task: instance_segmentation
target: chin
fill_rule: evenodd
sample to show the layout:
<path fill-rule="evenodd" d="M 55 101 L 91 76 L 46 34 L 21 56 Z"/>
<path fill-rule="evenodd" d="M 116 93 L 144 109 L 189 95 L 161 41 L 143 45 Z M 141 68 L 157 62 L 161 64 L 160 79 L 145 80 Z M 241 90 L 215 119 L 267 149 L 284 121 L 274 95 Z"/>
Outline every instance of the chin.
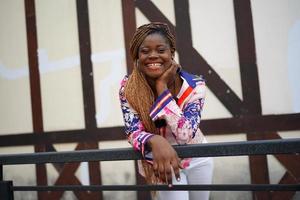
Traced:
<path fill-rule="evenodd" d="M 159 78 L 160 77 L 162 73 L 158 74 L 147 74 L 145 75 L 146 77 L 154 80 Z"/>
<path fill-rule="evenodd" d="M 148 70 L 144 72 L 144 75 L 149 78 L 153 79 L 157 79 L 158 78 L 163 74 L 163 70 L 152 71 Z"/>

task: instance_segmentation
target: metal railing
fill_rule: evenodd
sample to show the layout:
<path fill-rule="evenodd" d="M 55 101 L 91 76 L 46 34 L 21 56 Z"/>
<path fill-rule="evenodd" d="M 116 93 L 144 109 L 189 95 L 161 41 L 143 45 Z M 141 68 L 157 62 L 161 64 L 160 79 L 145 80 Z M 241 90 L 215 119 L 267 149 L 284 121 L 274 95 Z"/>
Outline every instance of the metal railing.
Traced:
<path fill-rule="evenodd" d="M 90 186 L 74 185 L 44 186 L 14 186 L 12 181 L 3 181 L 3 165 L 31 164 L 52 163 L 78 162 L 97 161 L 133 160 L 143 159 L 142 158 L 141 154 L 129 148 L 120 148 L 118 149 L 96 150 L 86 150 L 62 152 L 50 152 L 32 153 L 0 155 L 0 199 L 13 199 L 13 192 L 16 191 L 106 191 L 110 190 L 129 191 L 143 191 L 166 190 L 199 190 L 222 191 L 300 191 L 300 184 L 221 184 L 199 185 L 173 185 L 171 189 L 166 185 L 88 185 Z M 277 140 L 265 140 L 238 142 L 215 143 L 175 146 L 174 147 L 177 152 L 179 157 L 183 158 L 190 157 L 212 157 L 231 156 L 254 155 L 279 154 L 300 154 L 300 139 L 279 139 Z"/>

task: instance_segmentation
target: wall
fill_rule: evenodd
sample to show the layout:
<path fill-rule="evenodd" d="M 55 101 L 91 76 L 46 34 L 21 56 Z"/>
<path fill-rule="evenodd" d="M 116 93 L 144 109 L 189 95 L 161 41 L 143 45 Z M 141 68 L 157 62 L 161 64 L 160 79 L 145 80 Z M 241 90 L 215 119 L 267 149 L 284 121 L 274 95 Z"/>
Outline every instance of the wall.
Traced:
<path fill-rule="evenodd" d="M 51 131 L 81 129 L 85 127 L 84 120 L 83 93 L 82 88 L 76 10 L 76 2 L 72 0 L 45 0 L 35 1 L 37 22 L 38 56 L 40 74 L 44 131 Z M 252 0 L 251 4 L 262 110 L 262 114 L 287 114 L 300 112 L 300 83 L 298 79 L 300 72 L 300 62 L 298 61 L 300 49 L 300 2 L 296 0 Z M 0 135 L 24 133 L 29 133 L 33 132 L 31 108 L 29 73 L 24 2 L 19 0 L 0 0 Z M 119 82 L 126 73 L 126 60 L 123 27 L 121 1 L 88 0 L 93 71 L 96 113 L 96 121 L 99 128 L 107 127 L 122 126 L 123 122 L 118 100 L 118 92 Z M 193 46 L 241 99 L 243 99 L 233 5 L 233 0 L 189 0 L 189 6 Z M 215 158 L 215 164 L 214 183 L 250 183 L 250 177 L 248 157 L 241 157 Z M 135 184 L 133 161 L 123 161 L 121 162 L 106 162 L 101 165 L 103 184 Z M 4 166 L 4 178 L 8 180 L 14 179 L 14 185 L 35 185 L 35 166 L 25 166 Z M 222 104 L 209 88 L 202 119 L 229 118 L 233 116 Z M 268 156 L 270 183 L 277 183 L 285 172 L 284 167 L 272 156 Z M 161 1 L 155 0 L 154 3 L 175 26 L 174 2 L 170 0 Z M 212 199 L 251 199 L 251 192 L 212 192 Z M 245 133 L 220 136 L 208 135 L 209 142 L 243 141 L 247 138 Z M 0 153 L 13 153 L 34 152 L 33 146 L 21 146 L 17 147 L 0 147 Z M 83 184 L 89 184 L 87 163 L 82 163 L 76 174 Z M 99 142 L 99 148 L 109 148 L 130 147 L 125 141 Z M 106 199 L 111 199 L 126 195 L 128 199 L 134 198 L 134 193 L 105 192 Z M 51 165 L 47 165 L 49 185 L 53 183 L 58 175 Z M 278 132 L 282 138 L 300 137 L 299 130 Z M 31 199 L 36 198 L 36 193 L 18 192 L 14 198 L 19 199 Z M 77 144 L 55 144 L 56 151 L 73 150 Z M 137 25 L 149 22 L 140 10 L 136 8 Z M 116 165 L 120 177 L 118 182 L 113 179 Z M 64 193 L 65 198 L 76 197 L 71 193 Z M 26 169 L 26 173 L 17 173 L 21 171 Z"/>

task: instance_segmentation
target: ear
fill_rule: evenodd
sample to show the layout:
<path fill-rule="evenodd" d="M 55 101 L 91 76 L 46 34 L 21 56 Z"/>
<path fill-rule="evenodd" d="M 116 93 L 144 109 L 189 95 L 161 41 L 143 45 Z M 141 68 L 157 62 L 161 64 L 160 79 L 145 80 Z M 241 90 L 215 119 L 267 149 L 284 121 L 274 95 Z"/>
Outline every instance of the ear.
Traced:
<path fill-rule="evenodd" d="M 135 62 L 136 67 L 138 67 L 138 58 Z"/>
<path fill-rule="evenodd" d="M 173 47 L 171 50 L 171 55 L 172 61 L 174 59 L 175 55 L 175 49 Z"/>

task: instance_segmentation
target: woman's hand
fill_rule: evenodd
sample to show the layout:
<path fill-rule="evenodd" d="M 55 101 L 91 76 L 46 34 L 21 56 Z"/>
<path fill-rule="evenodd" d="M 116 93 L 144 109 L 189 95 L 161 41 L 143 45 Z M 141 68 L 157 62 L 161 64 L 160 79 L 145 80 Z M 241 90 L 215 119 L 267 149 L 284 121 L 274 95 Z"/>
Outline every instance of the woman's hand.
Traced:
<path fill-rule="evenodd" d="M 176 73 L 179 67 L 180 68 L 182 67 L 173 60 L 170 67 L 156 80 L 156 87 L 157 95 L 159 95 L 165 91 L 168 87 L 168 84 L 175 80 Z"/>
<path fill-rule="evenodd" d="M 153 169 L 156 177 L 157 177 L 164 183 L 168 184 L 172 184 L 172 167 L 176 178 L 176 180 L 180 180 L 180 175 L 179 168 L 183 168 L 180 163 L 180 160 L 176 152 L 166 139 L 159 135 L 154 135 L 148 142 L 149 146 L 152 148 L 153 160 Z"/>

